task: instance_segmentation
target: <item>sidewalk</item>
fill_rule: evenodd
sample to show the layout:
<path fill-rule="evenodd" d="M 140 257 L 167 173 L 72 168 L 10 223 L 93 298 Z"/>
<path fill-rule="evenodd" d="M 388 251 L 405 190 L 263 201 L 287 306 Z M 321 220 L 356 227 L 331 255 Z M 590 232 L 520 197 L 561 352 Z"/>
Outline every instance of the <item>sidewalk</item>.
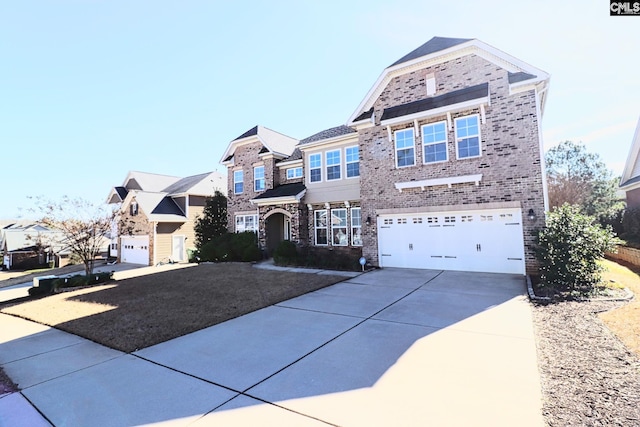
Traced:
<path fill-rule="evenodd" d="M 69 334 L 0 313 L 0 363 L 23 391 L 0 398 L 0 420 L 14 426 L 29 425 L 162 425 L 385 426 L 469 426 L 542 426 L 541 395 L 530 306 L 526 300 L 523 279 L 518 276 L 421 270 L 384 269 L 358 275 L 346 281 L 128 355 Z"/>

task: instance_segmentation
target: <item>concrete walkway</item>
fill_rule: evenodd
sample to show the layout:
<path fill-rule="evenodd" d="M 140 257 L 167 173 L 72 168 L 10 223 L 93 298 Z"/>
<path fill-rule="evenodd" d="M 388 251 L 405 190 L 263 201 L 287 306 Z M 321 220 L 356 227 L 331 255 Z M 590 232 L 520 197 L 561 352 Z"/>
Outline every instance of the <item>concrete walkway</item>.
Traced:
<path fill-rule="evenodd" d="M 428 426 L 544 426 L 541 410 L 541 395 L 531 314 L 522 277 L 506 275 L 395 269 L 377 270 L 191 334 L 128 355 L 66 333 L 0 313 L 0 363 L 23 391 L 0 397 L 0 425 L 102 426 L 161 425 L 230 426 L 258 425 L 263 426 Z"/>

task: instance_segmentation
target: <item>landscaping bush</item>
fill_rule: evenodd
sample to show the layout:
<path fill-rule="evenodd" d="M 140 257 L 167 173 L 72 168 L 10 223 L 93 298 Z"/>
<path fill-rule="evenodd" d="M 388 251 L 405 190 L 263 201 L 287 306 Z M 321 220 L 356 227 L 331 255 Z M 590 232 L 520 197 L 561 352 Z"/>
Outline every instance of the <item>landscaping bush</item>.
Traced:
<path fill-rule="evenodd" d="M 262 253 L 258 246 L 256 234 L 251 231 L 240 233 L 227 233 L 216 237 L 204 244 L 196 254 L 197 259 L 201 262 L 233 262 L 244 262 L 257 261 L 262 259 Z"/>
<path fill-rule="evenodd" d="M 59 278 L 54 281 L 54 290 L 62 288 L 66 288 L 86 286 L 93 285 L 106 282 L 112 279 L 114 273 L 110 272 L 102 272 L 100 273 L 94 273 L 90 276 L 82 275 L 76 275 L 65 278 Z"/>
<path fill-rule="evenodd" d="M 619 235 L 628 242 L 631 246 L 638 247 L 640 246 L 640 209 L 636 208 L 626 209 L 622 216 L 622 231 Z"/>
<path fill-rule="evenodd" d="M 605 252 L 615 250 L 615 246 L 618 240 L 609 227 L 605 228 L 596 223 L 592 217 L 581 214 L 579 206 L 564 205 L 555 209 L 548 216 L 545 228 L 538 233 L 537 244 L 537 256 L 541 265 L 540 270 L 541 286 L 550 288 L 556 293 L 570 297 L 574 295 L 585 295 L 591 293 L 593 289 L 601 280 L 601 267 L 595 262 L 604 256 Z"/>
<path fill-rule="evenodd" d="M 273 255 L 274 261 L 277 265 L 298 265 L 299 261 L 299 258 L 296 244 L 288 240 L 283 240 L 285 241 L 280 242 Z"/>

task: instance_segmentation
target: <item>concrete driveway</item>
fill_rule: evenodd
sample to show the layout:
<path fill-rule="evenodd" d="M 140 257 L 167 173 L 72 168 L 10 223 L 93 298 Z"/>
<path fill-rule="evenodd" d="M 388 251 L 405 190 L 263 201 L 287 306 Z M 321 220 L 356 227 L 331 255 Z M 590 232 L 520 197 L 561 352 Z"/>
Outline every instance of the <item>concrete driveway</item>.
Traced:
<path fill-rule="evenodd" d="M 333 425 L 346 426 L 479 426 L 542 426 L 541 396 L 530 307 L 526 299 L 522 276 L 423 270 L 385 269 L 367 273 L 343 282 L 185 336 L 127 355 L 66 333 L 9 316 L 0 314 L 0 363 L 23 391 L 0 398 L 0 425 L 139 425 L 160 423 L 164 425 L 277 426 Z"/>

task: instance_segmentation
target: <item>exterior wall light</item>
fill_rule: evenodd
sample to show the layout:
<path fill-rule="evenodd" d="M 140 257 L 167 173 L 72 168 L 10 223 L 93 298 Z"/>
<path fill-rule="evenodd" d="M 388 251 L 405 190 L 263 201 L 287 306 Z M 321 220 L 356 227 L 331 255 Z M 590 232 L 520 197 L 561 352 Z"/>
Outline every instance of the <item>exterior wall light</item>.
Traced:
<path fill-rule="evenodd" d="M 528 217 L 531 221 L 535 221 L 536 219 L 536 215 L 533 209 L 531 207 L 528 212 Z"/>
<path fill-rule="evenodd" d="M 366 225 L 369 226 L 371 225 L 371 218 L 369 215 L 366 219 Z"/>

